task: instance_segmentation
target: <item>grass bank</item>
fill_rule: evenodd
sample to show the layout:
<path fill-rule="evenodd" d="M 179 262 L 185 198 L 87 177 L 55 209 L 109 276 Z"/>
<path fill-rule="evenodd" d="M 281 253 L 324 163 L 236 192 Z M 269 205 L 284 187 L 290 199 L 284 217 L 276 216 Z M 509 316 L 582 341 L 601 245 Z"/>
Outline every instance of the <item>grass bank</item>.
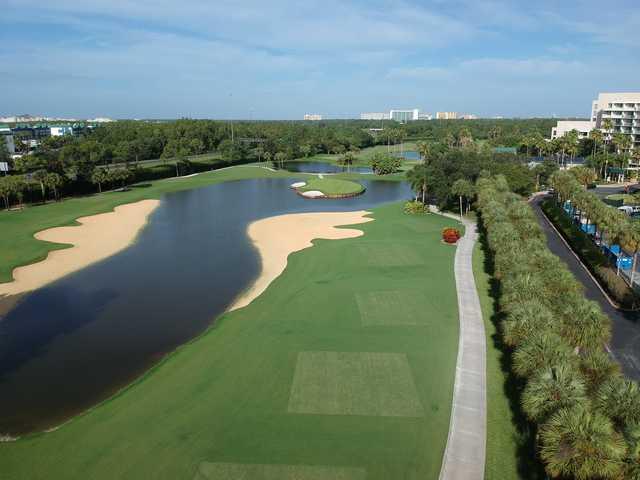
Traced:
<path fill-rule="evenodd" d="M 535 459 L 535 449 L 533 443 L 533 433 L 520 408 L 520 383 L 510 372 L 511 355 L 502 342 L 498 326 L 501 320 L 500 314 L 497 310 L 497 296 L 500 288 L 492 277 L 493 269 L 491 257 L 485 254 L 484 242 L 479 242 L 475 248 L 473 256 L 473 269 L 483 315 L 487 340 L 486 372 L 487 384 L 487 442 L 485 472 L 485 479 L 493 480 L 542 479 L 544 475 Z"/>
<path fill-rule="evenodd" d="M 19 479 L 206 478 L 233 478 L 231 472 L 251 478 L 330 478 L 384 480 L 392 478 L 437 478 L 448 431 L 458 336 L 457 306 L 453 268 L 454 249 L 440 242 L 441 229 L 457 222 L 436 215 L 410 216 L 403 213 L 401 203 L 374 208 L 374 222 L 356 226 L 366 233 L 360 238 L 315 242 L 315 247 L 292 255 L 284 273 L 249 306 L 223 316 L 206 333 L 184 346 L 126 391 L 51 433 L 27 437 L 16 442 L 0 444 L 0 462 L 3 478 Z"/>

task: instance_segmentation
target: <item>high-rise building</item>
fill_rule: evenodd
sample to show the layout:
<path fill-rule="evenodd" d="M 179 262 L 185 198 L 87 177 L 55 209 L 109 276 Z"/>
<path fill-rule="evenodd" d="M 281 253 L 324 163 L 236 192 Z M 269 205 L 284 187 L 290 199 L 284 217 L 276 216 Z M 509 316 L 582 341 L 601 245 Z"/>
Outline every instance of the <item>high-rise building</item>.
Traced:
<path fill-rule="evenodd" d="M 304 116 L 304 120 L 315 121 L 319 121 L 323 119 L 322 115 L 318 114 L 305 114 Z"/>
<path fill-rule="evenodd" d="M 398 122 L 403 123 L 410 121 L 418 120 L 419 116 L 419 109 L 412 109 L 408 110 L 391 110 L 389 114 L 389 118 Z"/>
<path fill-rule="evenodd" d="M 632 148 L 640 148 L 640 93 L 600 93 L 597 99 L 593 101 L 592 108 L 591 121 L 595 123 L 595 127 L 610 135 L 617 133 L 621 133 L 630 136 L 632 141 Z M 608 130 L 604 127 L 607 120 L 611 120 L 612 128 Z"/>
<path fill-rule="evenodd" d="M 368 112 L 366 113 L 361 113 L 360 115 L 360 119 L 363 120 L 387 120 L 390 118 L 388 113 L 384 112 Z"/>
<path fill-rule="evenodd" d="M 437 112 L 436 115 L 436 119 L 439 120 L 446 120 L 457 119 L 457 112 Z"/>

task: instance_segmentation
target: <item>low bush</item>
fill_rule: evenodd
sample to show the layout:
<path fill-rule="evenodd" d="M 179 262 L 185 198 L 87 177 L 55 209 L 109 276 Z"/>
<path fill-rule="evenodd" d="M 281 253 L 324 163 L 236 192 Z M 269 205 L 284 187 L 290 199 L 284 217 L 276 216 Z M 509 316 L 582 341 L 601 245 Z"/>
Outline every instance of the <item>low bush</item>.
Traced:
<path fill-rule="evenodd" d="M 404 212 L 407 214 L 422 214 L 429 213 L 428 207 L 422 203 L 418 201 L 409 201 L 404 204 Z"/>
<path fill-rule="evenodd" d="M 455 228 L 451 227 L 448 227 L 442 230 L 442 238 L 445 242 L 450 244 L 454 244 L 461 238 L 461 234 L 459 230 Z"/>
<path fill-rule="evenodd" d="M 389 154 L 379 152 L 379 153 L 374 154 L 370 161 L 371 166 L 375 174 L 380 175 L 384 175 L 394 173 L 399 169 L 402 163 L 400 158 Z"/>

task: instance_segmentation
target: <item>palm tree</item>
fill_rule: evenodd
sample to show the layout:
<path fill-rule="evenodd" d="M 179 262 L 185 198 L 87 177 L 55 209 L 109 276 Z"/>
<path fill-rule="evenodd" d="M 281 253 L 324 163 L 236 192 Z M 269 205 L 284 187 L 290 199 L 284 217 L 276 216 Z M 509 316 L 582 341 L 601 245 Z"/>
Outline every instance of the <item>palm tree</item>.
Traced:
<path fill-rule="evenodd" d="M 603 128 L 605 132 L 605 139 L 604 137 L 605 145 L 605 179 L 607 178 L 608 168 L 608 163 L 609 145 L 611 141 L 611 133 L 613 129 L 613 121 L 608 118 L 603 121 Z"/>
<path fill-rule="evenodd" d="M 562 364 L 557 366 L 544 369 L 532 377 L 527 384 L 522 395 L 522 407 L 528 418 L 534 422 L 541 423 L 552 414 L 563 408 L 574 406 L 586 401 L 586 390 L 585 385 L 578 372 L 569 365 Z"/>
<path fill-rule="evenodd" d="M 598 144 L 602 143 L 604 136 L 601 130 L 597 129 L 594 129 L 589 132 L 589 138 L 591 138 L 593 142 L 592 157 L 593 155 L 594 157 L 597 152 L 598 146 Z"/>
<path fill-rule="evenodd" d="M 428 174 L 426 165 L 424 163 L 415 165 L 412 169 L 407 172 L 407 178 L 412 188 L 416 194 L 415 198 L 417 202 L 420 192 L 422 197 L 422 203 L 426 205 L 426 200 L 427 182 Z"/>
<path fill-rule="evenodd" d="M 616 145 L 617 153 L 620 159 L 621 167 L 624 171 L 626 169 L 628 160 L 628 152 L 632 145 L 631 136 L 621 133 L 616 133 L 613 137 L 613 143 Z"/>
<path fill-rule="evenodd" d="M 474 195 L 474 187 L 472 183 L 466 179 L 457 179 L 453 184 L 451 188 L 451 192 L 455 195 L 459 195 L 460 218 L 462 222 L 463 212 L 463 207 L 462 202 L 464 196 L 467 200 L 467 212 L 468 210 L 468 199 Z"/>
<path fill-rule="evenodd" d="M 263 157 L 265 161 L 265 164 L 267 164 L 271 162 L 273 157 L 272 153 L 269 151 L 265 151 Z"/>
<path fill-rule="evenodd" d="M 563 338 L 572 346 L 576 349 L 576 353 L 580 353 L 586 350 L 595 350 L 602 349 L 606 343 L 610 340 L 611 335 L 609 318 L 605 316 L 597 303 L 580 298 L 580 301 L 572 302 L 574 305 L 567 309 L 567 314 L 566 319 L 563 323 L 561 331 Z"/>
<path fill-rule="evenodd" d="M 458 136 L 458 143 L 459 147 L 463 148 L 467 147 L 473 143 L 473 138 L 470 131 L 465 127 L 463 127 L 458 133 L 457 138 Z"/>
<path fill-rule="evenodd" d="M 45 184 L 47 173 L 48 172 L 44 169 L 40 169 L 33 172 L 32 177 L 35 180 L 39 183 L 41 190 L 42 197 L 42 201 L 44 204 L 46 200 L 45 189 Z"/>
<path fill-rule="evenodd" d="M 108 180 L 108 176 L 106 170 L 103 168 L 95 168 L 91 176 L 91 182 L 98 185 L 99 194 L 102 193 L 102 189 L 101 185 Z"/>
<path fill-rule="evenodd" d="M 49 188 L 53 190 L 54 194 L 54 199 L 58 200 L 58 189 L 64 182 L 64 178 L 56 172 L 51 172 L 46 175 L 45 181 L 45 185 Z"/>
<path fill-rule="evenodd" d="M 283 164 L 286 160 L 287 159 L 287 155 L 283 152 L 277 152 L 274 157 L 275 161 L 279 166 L 279 168 L 283 169 Z"/>
<path fill-rule="evenodd" d="M 512 347 L 515 347 L 538 331 L 543 330 L 547 331 L 553 328 L 555 324 L 555 319 L 550 310 L 537 299 L 529 299 L 514 306 L 509 312 L 506 319 L 502 324 L 502 332 L 504 343 Z"/>
<path fill-rule="evenodd" d="M 544 331 L 539 331 L 520 344 L 513 355 L 514 371 L 519 377 L 529 377 L 534 373 L 546 367 L 552 367 L 563 364 L 570 364 L 575 362 L 576 358 L 570 346 L 560 338 L 560 336 L 552 332 Z"/>
<path fill-rule="evenodd" d="M 619 375 L 621 370 L 619 364 L 611 359 L 608 354 L 601 350 L 593 350 L 587 352 L 581 356 L 580 363 L 580 370 L 586 382 L 588 392 L 590 396 L 599 389 L 604 381 L 614 376 Z"/>
<path fill-rule="evenodd" d="M 634 423 L 640 423 L 640 389 L 637 382 L 625 379 L 619 376 L 615 376 L 604 382 L 598 390 L 595 403 L 596 408 L 611 418 L 621 427 Z"/>
<path fill-rule="evenodd" d="M 350 169 L 350 166 L 355 162 L 355 158 L 356 158 L 354 153 L 350 151 L 347 151 L 343 156 L 338 159 L 338 164 L 347 166 L 347 170 L 349 173 Z"/>
<path fill-rule="evenodd" d="M 420 155 L 420 156 L 424 163 L 427 163 L 429 157 L 431 152 L 431 147 L 429 143 L 425 142 L 418 142 L 417 146 L 417 150 Z"/>
<path fill-rule="evenodd" d="M 570 477 L 579 480 L 586 480 L 595 478 L 608 479 L 621 479 L 624 466 L 623 460 L 626 449 L 622 436 L 615 431 L 611 422 L 607 417 L 598 412 L 591 411 L 582 404 L 573 408 L 565 408 L 553 415 L 550 420 L 541 427 L 540 434 L 541 445 L 540 452 L 541 457 L 545 463 L 545 468 L 549 475 L 556 477 Z"/>

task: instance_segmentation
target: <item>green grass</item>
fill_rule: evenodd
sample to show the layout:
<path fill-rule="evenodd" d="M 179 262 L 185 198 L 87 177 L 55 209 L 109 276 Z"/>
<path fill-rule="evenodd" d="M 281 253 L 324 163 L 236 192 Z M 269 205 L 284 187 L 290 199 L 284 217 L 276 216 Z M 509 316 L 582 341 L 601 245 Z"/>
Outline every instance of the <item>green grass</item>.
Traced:
<path fill-rule="evenodd" d="M 368 166 L 372 157 L 377 153 L 400 153 L 400 145 L 392 145 L 388 147 L 387 145 L 376 145 L 378 146 L 368 147 L 363 149 L 355 155 L 356 158 L 355 165 L 362 166 Z M 326 162 L 336 164 L 338 160 L 342 155 L 336 154 L 318 154 L 313 156 L 295 159 L 299 161 Z M 416 142 L 410 141 L 404 143 L 402 149 L 404 151 L 416 151 L 417 147 Z M 403 168 L 411 166 L 417 162 L 409 160 L 403 160 Z"/>
<path fill-rule="evenodd" d="M 510 373 L 510 354 L 502 344 L 498 327 L 500 317 L 495 300 L 497 288 L 491 275 L 490 259 L 485 256 L 483 245 L 479 243 L 474 249 L 473 262 L 473 271 L 481 305 L 485 328 L 487 349 L 486 364 L 487 386 L 487 434 L 485 476 L 486 480 L 537 479 L 545 478 L 540 466 L 535 459 L 535 450 L 532 443 L 533 435 L 519 407 L 519 386 L 516 379 Z"/>
<path fill-rule="evenodd" d="M 617 207 L 617 206 L 628 205 L 637 205 L 640 203 L 638 198 L 634 195 L 628 194 L 612 194 L 608 195 L 604 198 L 605 202 Z"/>
<path fill-rule="evenodd" d="M 406 478 L 437 479 L 448 432 L 458 337 L 457 303 L 453 270 L 454 249 L 439 242 L 441 229 L 456 222 L 436 215 L 418 216 L 404 215 L 400 202 L 373 209 L 374 222 L 358 225 L 366 234 L 354 239 L 314 241 L 315 247 L 291 255 L 285 272 L 248 307 L 223 315 L 205 334 L 179 349 L 133 385 L 110 400 L 52 432 L 0 444 L 2 479 L 153 479 L 266 478 L 381 480 Z M 426 319 L 399 318 L 382 325 L 378 318 L 372 326 L 363 321 L 357 298 L 370 302 L 377 292 L 412 292 L 401 300 L 415 304 L 393 312 L 400 317 L 422 315 Z M 411 253 L 394 263 L 384 251 Z M 408 265 L 403 258 L 417 258 L 419 262 Z M 368 261 L 373 254 L 381 261 Z"/>
<path fill-rule="evenodd" d="M 324 177 L 322 178 L 314 177 L 308 179 L 306 185 L 297 189 L 302 192 L 313 191 L 320 191 L 328 197 L 335 196 L 339 196 L 356 195 L 363 192 L 366 189 L 360 184 L 353 181 L 342 179 L 338 179 L 331 177 Z"/>

